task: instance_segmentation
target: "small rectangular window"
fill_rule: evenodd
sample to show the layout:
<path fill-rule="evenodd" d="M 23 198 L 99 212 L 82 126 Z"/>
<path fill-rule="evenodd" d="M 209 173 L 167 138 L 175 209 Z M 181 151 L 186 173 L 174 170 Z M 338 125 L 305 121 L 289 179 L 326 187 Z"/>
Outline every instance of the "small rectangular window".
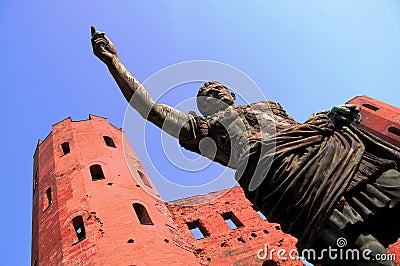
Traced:
<path fill-rule="evenodd" d="M 389 132 L 398 136 L 400 136 L 400 129 L 399 129 L 395 127 L 392 126 L 388 128 L 388 130 Z"/>
<path fill-rule="evenodd" d="M 243 227 L 243 225 L 235 215 L 231 212 L 225 212 L 227 213 L 223 213 L 222 216 L 229 227 L 233 230 L 237 229 L 238 228 Z"/>
<path fill-rule="evenodd" d="M 36 170 L 34 174 L 33 187 L 34 192 L 38 184 L 38 170 Z"/>
<path fill-rule="evenodd" d="M 257 213 L 260 217 L 261 218 L 264 220 L 267 220 L 266 216 L 262 213 L 260 212 L 262 211 L 257 211 Z"/>
<path fill-rule="evenodd" d="M 48 188 L 45 193 L 44 198 L 43 212 L 44 211 L 51 205 L 52 201 L 52 197 L 51 188 Z"/>
<path fill-rule="evenodd" d="M 76 242 L 76 243 L 81 241 L 85 239 L 86 238 L 86 234 L 84 225 L 83 218 L 82 216 L 78 216 L 72 219 L 73 226 L 76 234 L 77 241 Z"/>
<path fill-rule="evenodd" d="M 261 219 L 266 220 L 267 220 L 267 217 L 253 205 L 252 207 L 255 212 L 257 212 L 257 213 Z"/>
<path fill-rule="evenodd" d="M 198 228 L 200 227 L 196 227 L 192 229 L 190 229 L 192 233 L 196 240 L 198 240 L 204 238 L 204 236 L 200 229 Z"/>
<path fill-rule="evenodd" d="M 70 149 L 69 142 L 65 142 L 61 144 L 62 152 L 63 150 L 63 155 L 65 155 L 69 153 L 70 153 Z"/>
<path fill-rule="evenodd" d="M 189 229 L 193 235 L 196 240 L 203 239 L 201 238 L 209 237 L 210 235 L 203 225 L 201 224 L 200 220 L 194 220 L 196 221 L 188 222 L 187 224 Z"/>
<path fill-rule="evenodd" d="M 95 181 L 105 179 L 104 172 L 103 174 L 102 167 L 100 165 L 96 164 L 90 166 L 90 172 L 92 177 L 92 181 Z"/>
<path fill-rule="evenodd" d="M 367 104 L 362 104 L 362 106 L 374 111 L 378 111 L 379 109 L 379 107 L 377 107 L 371 104 L 365 103 Z"/>

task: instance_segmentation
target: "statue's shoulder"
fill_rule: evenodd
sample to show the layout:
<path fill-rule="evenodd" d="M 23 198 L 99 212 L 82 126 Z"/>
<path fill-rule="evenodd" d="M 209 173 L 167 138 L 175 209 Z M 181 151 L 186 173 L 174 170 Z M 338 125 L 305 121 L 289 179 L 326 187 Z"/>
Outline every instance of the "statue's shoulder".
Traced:
<path fill-rule="evenodd" d="M 269 100 L 265 100 L 250 105 L 253 109 L 258 110 L 260 110 L 265 113 L 272 113 L 276 119 L 276 121 L 285 121 L 286 124 L 294 125 L 298 125 L 299 123 L 298 122 L 294 120 L 294 118 L 290 116 L 282 106 L 280 103 L 271 101 Z"/>
<path fill-rule="evenodd" d="M 262 101 L 249 104 L 242 105 L 235 107 L 238 109 L 245 109 L 249 108 L 255 110 L 266 111 L 270 110 L 268 111 L 280 110 L 285 112 L 284 108 L 279 104 L 279 103 L 268 100 L 264 100 Z"/>
<path fill-rule="evenodd" d="M 257 103 L 254 104 L 259 105 L 266 105 L 270 107 L 268 108 L 275 109 L 284 110 L 284 109 L 281 105 L 280 103 L 268 100 L 263 100 L 265 101 L 261 101 Z"/>

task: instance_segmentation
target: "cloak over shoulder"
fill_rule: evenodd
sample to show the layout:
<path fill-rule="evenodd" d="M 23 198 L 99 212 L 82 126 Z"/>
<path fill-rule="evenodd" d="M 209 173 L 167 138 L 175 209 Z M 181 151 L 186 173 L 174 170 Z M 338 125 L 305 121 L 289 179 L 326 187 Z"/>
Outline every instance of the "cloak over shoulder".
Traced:
<path fill-rule="evenodd" d="M 337 127 L 329 117 L 327 113 L 320 113 L 313 116 L 303 124 L 278 133 L 274 136 L 257 143 L 251 148 L 247 157 L 243 157 L 239 162 L 236 177 L 244 191 L 247 198 L 261 211 L 267 216 L 269 221 L 279 223 L 283 231 L 298 238 L 297 246 L 301 249 L 312 247 L 315 238 L 323 225 L 323 220 L 333 209 L 346 190 L 357 171 L 366 146 L 379 150 L 379 154 L 399 162 L 400 155 L 397 149 L 351 126 Z M 252 187 L 251 179 L 262 180 L 256 188 Z"/>

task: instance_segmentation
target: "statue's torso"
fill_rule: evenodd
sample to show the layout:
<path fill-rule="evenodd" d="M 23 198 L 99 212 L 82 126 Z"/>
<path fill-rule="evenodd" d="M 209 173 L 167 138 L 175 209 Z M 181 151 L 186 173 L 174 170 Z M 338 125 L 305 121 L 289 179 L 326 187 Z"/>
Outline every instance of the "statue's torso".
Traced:
<path fill-rule="evenodd" d="M 279 104 L 268 101 L 264 101 L 256 103 L 228 108 L 213 115 L 205 118 L 196 117 L 196 121 L 193 125 L 197 127 L 197 131 L 201 132 L 199 140 L 206 138 L 211 138 L 215 144 L 214 146 L 206 142 L 204 146 L 199 149 L 196 142 L 190 145 L 186 145 L 185 141 L 181 141 L 182 146 L 193 151 L 201 154 L 215 161 L 235 169 L 240 156 L 254 143 L 262 139 L 267 138 L 275 133 L 298 124 L 292 117 L 288 116 L 284 110 Z"/>

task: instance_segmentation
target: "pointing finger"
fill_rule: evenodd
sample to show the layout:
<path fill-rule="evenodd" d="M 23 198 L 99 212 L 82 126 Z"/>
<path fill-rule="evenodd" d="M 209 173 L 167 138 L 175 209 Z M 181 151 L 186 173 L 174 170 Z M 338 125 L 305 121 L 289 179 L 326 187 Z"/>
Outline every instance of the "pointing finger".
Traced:
<path fill-rule="evenodd" d="M 103 32 L 96 31 L 95 27 L 93 26 L 91 26 L 91 35 L 92 39 L 95 37 L 104 37 L 105 33 Z"/>
<path fill-rule="evenodd" d="M 94 36 L 96 33 L 95 25 L 94 27 L 92 24 L 91 29 L 91 37 L 95 37 Z"/>

